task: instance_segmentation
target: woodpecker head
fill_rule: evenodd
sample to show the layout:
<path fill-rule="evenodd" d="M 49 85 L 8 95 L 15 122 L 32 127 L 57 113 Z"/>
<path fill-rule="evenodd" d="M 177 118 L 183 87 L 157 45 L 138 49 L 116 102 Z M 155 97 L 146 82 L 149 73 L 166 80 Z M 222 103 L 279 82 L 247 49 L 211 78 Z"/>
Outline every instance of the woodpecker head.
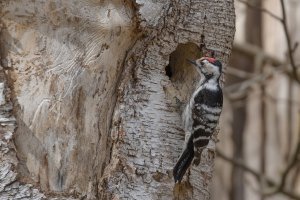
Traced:
<path fill-rule="evenodd" d="M 201 57 L 203 58 L 198 59 L 195 61 L 187 60 L 196 67 L 197 71 L 205 76 L 205 78 L 217 78 L 217 79 L 221 76 L 222 70 L 222 65 L 220 61 L 215 59 L 216 58 L 205 57 Z"/>

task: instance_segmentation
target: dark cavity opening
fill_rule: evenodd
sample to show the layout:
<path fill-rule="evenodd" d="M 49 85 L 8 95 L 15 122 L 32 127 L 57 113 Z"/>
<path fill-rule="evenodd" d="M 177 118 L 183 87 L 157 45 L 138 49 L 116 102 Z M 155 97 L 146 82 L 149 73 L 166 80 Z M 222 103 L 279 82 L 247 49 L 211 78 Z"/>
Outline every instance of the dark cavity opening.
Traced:
<path fill-rule="evenodd" d="M 170 79 L 172 77 L 173 73 L 172 74 L 172 69 L 170 65 L 171 64 L 167 65 L 165 69 L 166 73 L 166 74 Z"/>
<path fill-rule="evenodd" d="M 195 60 L 201 57 L 201 54 L 199 46 L 198 46 L 194 43 L 189 42 L 184 44 L 179 44 L 175 50 L 170 54 L 169 63 L 165 68 L 166 74 L 172 81 L 177 81 L 180 79 L 184 78 L 183 76 L 188 74 L 190 70 L 190 65 L 187 61 L 187 59 L 194 60 Z"/>
<path fill-rule="evenodd" d="M 175 50 L 170 55 L 168 64 L 165 68 L 165 72 L 171 81 L 174 88 L 180 96 L 180 100 L 184 101 L 188 98 L 190 94 L 195 88 L 196 83 L 200 80 L 198 73 L 194 67 L 186 59 L 195 60 L 202 56 L 200 50 L 199 46 L 194 43 L 189 42 L 184 44 L 179 44 Z"/>

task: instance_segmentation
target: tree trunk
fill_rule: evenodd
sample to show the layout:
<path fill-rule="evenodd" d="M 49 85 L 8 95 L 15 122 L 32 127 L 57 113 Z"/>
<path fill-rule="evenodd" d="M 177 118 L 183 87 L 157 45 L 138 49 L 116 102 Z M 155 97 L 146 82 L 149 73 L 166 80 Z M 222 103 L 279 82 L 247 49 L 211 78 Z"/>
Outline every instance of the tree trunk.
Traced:
<path fill-rule="evenodd" d="M 184 134 L 181 128 L 181 104 L 185 103 L 193 89 L 194 82 L 198 79 L 193 68 L 186 63 L 186 58 L 194 59 L 204 54 L 198 47 L 200 43 L 209 49 L 215 51 L 215 55 L 225 65 L 231 50 L 234 32 L 234 9 L 232 0 L 194 1 L 154 1 L 82 0 L 68 1 L 54 0 L 48 1 L 1 1 L 1 22 L 0 50 L 2 70 L 0 76 L 1 132 L 0 199 L 26 198 L 33 199 L 49 198 L 84 199 L 208 199 L 214 160 L 214 141 L 212 141 L 202 157 L 202 164 L 198 167 L 192 167 L 182 184 L 174 186 L 172 171 L 183 145 Z"/>

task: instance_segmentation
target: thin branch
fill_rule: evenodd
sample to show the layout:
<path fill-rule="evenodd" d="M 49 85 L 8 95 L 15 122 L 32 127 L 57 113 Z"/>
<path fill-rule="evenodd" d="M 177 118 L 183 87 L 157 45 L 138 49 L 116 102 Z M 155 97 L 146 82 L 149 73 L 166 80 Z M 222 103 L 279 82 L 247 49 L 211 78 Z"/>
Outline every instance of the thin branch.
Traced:
<path fill-rule="evenodd" d="M 252 169 L 246 165 L 241 161 L 230 158 L 217 149 L 216 152 L 219 157 L 228 162 L 239 167 L 246 172 L 247 172 L 253 176 L 254 176 L 257 181 L 261 181 L 263 179 L 268 186 L 269 187 L 276 187 L 278 184 L 273 180 L 260 173 L 255 170 Z M 300 195 L 296 194 L 291 191 L 286 190 L 285 188 L 281 188 L 280 190 L 276 191 L 276 193 L 281 193 L 291 198 L 296 200 L 300 200 Z"/>
<path fill-rule="evenodd" d="M 299 84 L 300 82 L 300 80 L 297 73 L 297 66 L 295 62 L 294 55 L 293 57 L 294 52 L 298 45 L 295 43 L 292 48 L 292 45 L 291 40 L 288 29 L 287 24 L 287 20 L 285 6 L 284 0 L 280 0 L 281 4 L 282 14 L 282 18 L 279 17 L 274 14 L 266 9 L 259 6 L 254 6 L 256 5 L 251 4 L 245 0 L 237 0 L 240 2 L 253 9 L 255 9 L 265 13 L 269 15 L 275 19 L 281 22 L 282 25 L 284 29 L 284 32 L 287 43 L 288 49 L 288 56 L 292 67 L 293 73 L 293 77 Z"/>
<path fill-rule="evenodd" d="M 267 93 L 266 96 L 267 99 L 275 103 L 287 103 L 293 105 L 298 105 L 298 106 L 300 105 L 300 101 L 292 99 L 293 98 L 281 98 L 275 97 L 272 95 Z"/>
<path fill-rule="evenodd" d="M 277 73 L 281 73 L 285 74 L 290 77 L 292 72 L 290 66 L 290 64 L 287 68 L 282 65 L 280 65 L 275 68 L 277 69 L 270 72 L 260 74 L 253 77 L 231 85 L 225 87 L 224 91 L 228 94 L 228 97 L 232 100 L 239 99 L 242 97 L 246 96 L 248 91 L 253 85 L 260 84 L 266 84 L 266 81 L 276 74 Z M 238 70 L 244 73 L 243 76 L 237 76 L 242 78 L 248 73 L 242 70 Z M 238 73 L 234 73 L 235 74 L 233 75 L 238 75 Z M 233 73 L 229 73 L 229 74 L 233 74 Z M 250 75 L 252 74 L 247 74 Z"/>
<path fill-rule="evenodd" d="M 254 56 L 254 57 L 258 55 L 263 57 L 264 62 L 266 62 L 271 64 L 274 66 L 282 65 L 283 64 L 282 61 L 277 58 L 278 57 L 272 56 L 272 55 L 265 52 L 264 49 L 261 48 L 255 45 L 245 42 L 241 42 L 237 43 L 235 41 L 233 45 L 234 51 L 238 51 L 244 53 L 242 54 L 246 54 L 250 56 Z"/>
<path fill-rule="evenodd" d="M 262 177 L 266 180 L 266 183 L 270 186 L 274 186 L 276 185 L 275 181 L 272 180 L 266 177 L 262 174 L 252 169 L 246 165 L 245 165 L 243 161 L 231 158 L 222 153 L 219 149 L 216 150 L 217 156 L 230 163 L 239 167 L 245 171 L 249 173 L 254 176 L 257 181 L 260 181 Z"/>
<path fill-rule="evenodd" d="M 252 78 L 257 74 L 252 73 L 242 70 L 228 66 L 227 67 L 226 74 L 228 74 L 241 78 L 245 79 L 246 78 Z"/>
<path fill-rule="evenodd" d="M 295 151 L 293 156 L 292 157 L 292 158 L 286 168 L 284 172 L 283 173 L 281 182 L 280 187 L 283 188 L 285 186 L 287 177 L 289 173 L 292 169 L 298 162 L 299 161 L 298 158 L 300 154 L 300 139 L 297 140 L 299 140 Z"/>
<path fill-rule="evenodd" d="M 256 9 L 262 12 L 267 14 L 273 18 L 281 22 L 282 22 L 282 18 L 279 17 L 268 10 L 264 8 L 251 4 L 245 0 L 237 0 L 240 2 L 244 4 L 249 7 Z"/>
<path fill-rule="evenodd" d="M 293 55 L 294 53 L 297 49 L 299 45 L 298 41 L 297 43 L 296 41 L 292 50 Z"/>
<path fill-rule="evenodd" d="M 281 180 L 278 186 L 276 187 L 275 187 L 274 191 L 273 191 L 268 194 L 265 195 L 267 196 L 272 195 L 277 193 L 283 190 L 286 184 L 286 181 L 288 176 L 290 172 L 294 167 L 297 163 L 298 164 L 300 153 L 300 133 L 299 133 L 296 149 L 291 159 L 287 165 L 283 173 L 282 174 Z"/>
<path fill-rule="evenodd" d="M 291 40 L 288 30 L 286 16 L 285 5 L 284 0 L 280 0 L 281 4 L 282 12 L 282 23 L 284 30 L 288 47 L 288 54 L 291 64 L 293 70 L 293 74 L 295 79 L 298 83 L 300 83 L 299 76 L 298 78 L 297 71 L 297 67 L 295 63 L 295 61 L 293 55 L 294 48 L 292 47 Z"/>
<path fill-rule="evenodd" d="M 224 90 L 226 92 L 230 95 L 233 96 L 242 96 L 246 95 L 247 92 L 249 88 L 250 88 L 255 84 L 264 84 L 266 80 L 267 80 L 271 77 L 276 73 L 283 70 L 281 66 L 280 65 L 277 69 L 267 73 L 263 73 L 259 75 L 257 75 L 249 79 L 247 79 L 243 81 L 226 87 Z"/>

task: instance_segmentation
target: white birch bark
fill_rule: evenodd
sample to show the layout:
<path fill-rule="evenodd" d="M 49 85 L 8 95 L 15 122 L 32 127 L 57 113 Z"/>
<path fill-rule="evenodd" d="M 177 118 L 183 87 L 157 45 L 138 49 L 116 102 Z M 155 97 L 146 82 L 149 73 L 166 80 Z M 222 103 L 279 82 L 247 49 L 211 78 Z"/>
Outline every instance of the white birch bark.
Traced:
<path fill-rule="evenodd" d="M 206 47 L 216 52 L 216 57 L 226 63 L 231 49 L 234 32 L 234 9 L 232 0 L 194 1 L 132 1 L 104 0 L 66 1 L 56 0 L 46 1 L 13 0 L 0 2 L 1 24 L 1 58 L 3 91 L 2 100 L 3 119 L 1 136 L 0 199 L 16 199 L 17 195 L 24 194 L 20 198 L 34 199 L 51 198 L 64 199 L 209 199 L 208 190 L 212 175 L 214 158 L 214 144 L 212 140 L 209 150 L 204 153 L 201 167 L 192 168 L 186 180 L 175 188 L 171 172 L 182 148 L 184 137 L 181 127 L 179 100 L 185 102 L 197 77 L 191 66 L 185 63 L 185 58 L 194 58 L 201 53 L 195 44 L 199 45 L 203 35 Z M 180 43 L 180 47 L 171 57 L 170 64 L 173 72 L 171 79 L 166 75 L 165 69 L 171 54 Z"/>

